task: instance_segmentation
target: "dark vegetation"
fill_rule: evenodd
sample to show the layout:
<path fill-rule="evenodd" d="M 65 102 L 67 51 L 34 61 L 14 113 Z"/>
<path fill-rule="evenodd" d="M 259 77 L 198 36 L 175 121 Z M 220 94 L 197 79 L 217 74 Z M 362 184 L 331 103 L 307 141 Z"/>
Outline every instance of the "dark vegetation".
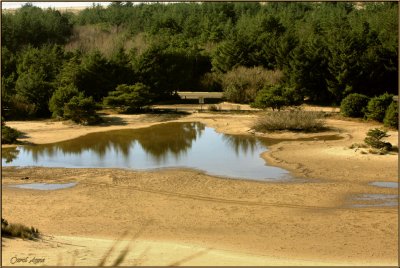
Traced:
<path fill-rule="evenodd" d="M 386 111 L 385 116 L 383 121 L 385 126 L 388 127 L 390 127 L 398 129 L 398 123 L 399 119 L 398 114 L 398 103 L 394 101 L 389 105 L 389 106 Z"/>
<path fill-rule="evenodd" d="M 81 93 L 77 96 L 73 96 L 68 103 L 64 104 L 64 119 L 70 119 L 75 122 L 87 125 L 95 124 L 101 122 L 100 117 L 96 113 L 96 109 L 97 105 L 93 100 L 92 96 L 88 97 L 84 97 L 83 93 Z"/>
<path fill-rule="evenodd" d="M 362 94 L 354 93 L 349 95 L 342 100 L 340 108 L 343 115 L 349 117 L 354 117 L 365 118 L 370 120 L 374 120 L 379 122 L 383 122 L 385 126 L 398 129 L 398 103 L 392 98 L 395 96 L 386 92 L 384 94 L 370 98 Z"/>
<path fill-rule="evenodd" d="M 393 95 L 392 95 L 385 93 L 385 94 L 375 97 L 374 97 L 368 102 L 366 114 L 367 118 L 381 122 L 382 122 L 385 116 L 386 111 L 389 106 L 393 101 Z"/>
<path fill-rule="evenodd" d="M 257 93 L 255 100 L 251 105 L 252 107 L 263 108 L 271 107 L 274 111 L 275 109 L 279 110 L 283 107 L 288 106 L 292 106 L 297 105 L 302 103 L 302 99 L 301 97 L 294 88 L 285 87 L 284 85 L 275 85 L 273 86 L 265 87 Z"/>
<path fill-rule="evenodd" d="M 388 113 L 386 123 L 393 126 L 395 110 L 387 98 L 376 97 L 385 93 L 397 95 L 398 83 L 398 2 L 364 3 L 359 4 L 342 2 L 312 3 L 289 2 L 273 3 L 177 3 L 173 4 L 147 3 L 138 4 L 115 2 L 108 7 L 93 6 L 75 14 L 64 13 L 51 9 L 43 9 L 27 5 L 12 13 L 2 11 L 2 113 L 6 120 L 13 119 L 42 118 L 53 116 L 90 124 L 98 122 L 95 110 L 102 105 L 119 106 L 124 112 L 136 112 L 154 102 L 174 100 L 176 91 L 223 91 L 227 100 L 240 103 L 253 103 L 258 107 L 279 109 L 306 101 L 316 104 L 338 105 L 350 94 L 358 93 L 372 99 L 365 110 L 367 118 L 382 121 Z M 364 110 L 356 103 L 344 113 L 350 116 L 363 116 Z"/>
<path fill-rule="evenodd" d="M 342 101 L 340 106 L 340 110 L 343 115 L 349 117 L 364 117 L 366 110 L 367 105 L 369 101 L 369 98 L 365 95 L 357 93 L 352 93 L 345 97 Z"/>
<path fill-rule="evenodd" d="M 3 218 L 1 220 L 1 230 L 2 236 L 7 237 L 11 237 L 27 239 L 34 240 L 40 237 L 40 233 L 38 229 L 33 227 L 28 227 L 22 224 L 8 223 L 8 221 Z"/>
<path fill-rule="evenodd" d="M 2 144 L 12 144 L 16 142 L 21 133 L 15 129 L 12 128 L 4 125 L 2 125 L 1 128 L 1 140 Z"/>
<path fill-rule="evenodd" d="M 104 98 L 104 104 L 114 107 L 121 107 L 126 112 L 138 112 L 145 106 L 151 103 L 153 97 L 151 91 L 149 87 L 141 83 L 137 83 L 131 86 L 123 84 L 118 86 L 114 91 L 109 92 L 109 96 Z"/>
<path fill-rule="evenodd" d="M 5 121 L 3 117 L 1 119 L 1 143 L 4 144 L 12 144 L 16 142 L 18 138 L 19 137 L 21 136 L 21 132 L 17 131 L 17 130 L 12 128 L 5 125 Z"/>

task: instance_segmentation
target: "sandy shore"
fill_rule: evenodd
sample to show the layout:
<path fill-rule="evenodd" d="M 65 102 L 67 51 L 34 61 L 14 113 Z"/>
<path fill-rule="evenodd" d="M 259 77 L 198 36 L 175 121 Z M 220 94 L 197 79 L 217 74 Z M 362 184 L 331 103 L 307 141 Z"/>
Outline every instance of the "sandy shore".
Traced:
<path fill-rule="evenodd" d="M 262 155 L 268 163 L 286 168 L 297 178 L 289 183 L 268 183 L 218 178 L 194 170 L 174 169 L 151 171 L 138 171 L 103 169 L 21 168 L 3 168 L 2 213 L 9 222 L 18 222 L 37 227 L 46 235 L 52 236 L 37 242 L 3 239 L 3 265 L 9 265 L 13 257 L 45 258 L 45 265 L 67 264 L 86 265 L 97 265 L 106 252 L 126 230 L 130 233 L 122 238 L 127 241 L 122 248 L 131 242 L 129 253 L 123 261 L 123 265 L 307 265 L 397 265 L 398 255 L 398 222 L 397 207 L 352 207 L 354 194 L 397 194 L 397 189 L 379 188 L 368 184 L 373 181 L 397 181 L 398 163 L 397 154 L 383 155 L 362 154 L 354 149 L 347 149 L 352 143 L 361 143 L 368 129 L 378 126 L 372 123 L 328 119 L 327 123 L 333 130 L 317 134 L 287 133 L 264 134 L 271 137 L 289 139 L 337 134 L 344 139 L 333 141 L 321 139 L 301 142 L 285 141 L 272 146 Z M 88 133 L 115 129 L 144 127 L 168 121 L 196 121 L 204 123 L 220 132 L 231 134 L 248 134 L 256 114 L 195 113 L 188 115 L 109 115 L 105 126 L 87 127 L 61 122 L 44 121 L 6 122 L 26 134 L 24 141 L 37 144 L 54 142 L 74 138 Z M 63 190 L 51 191 L 20 190 L 8 188 L 8 184 L 21 183 L 20 177 L 30 176 L 29 182 L 78 182 L 77 186 Z M 389 140 L 397 146 L 398 134 L 391 130 Z M 117 251 L 110 256 L 109 264 L 118 255 Z M 141 234 L 135 238 L 137 231 Z"/>

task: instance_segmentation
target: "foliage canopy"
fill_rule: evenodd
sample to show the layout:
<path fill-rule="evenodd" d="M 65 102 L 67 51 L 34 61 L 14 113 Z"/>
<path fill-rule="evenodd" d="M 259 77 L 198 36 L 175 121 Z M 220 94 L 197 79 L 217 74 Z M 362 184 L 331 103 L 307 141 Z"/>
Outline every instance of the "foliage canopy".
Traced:
<path fill-rule="evenodd" d="M 131 3 L 115 2 L 106 7 L 94 5 L 78 13 L 62 13 L 53 9 L 41 9 L 28 4 L 14 12 L 2 12 L 2 110 L 8 119 L 24 116 L 49 117 L 57 108 L 49 108 L 50 99 L 59 88 L 72 86 L 98 104 L 120 85 L 133 85 L 140 83 L 148 87 L 152 100 L 157 101 L 171 98 L 177 90 L 194 91 L 223 90 L 228 95 L 244 97 L 229 99 L 239 102 L 252 102 L 260 90 L 272 84 L 250 87 L 226 83 L 226 77 L 238 70 L 248 70 L 260 68 L 261 74 L 267 71 L 282 73 L 282 79 L 278 82 L 295 95 L 318 104 L 339 104 L 349 94 L 357 93 L 370 97 L 378 96 L 384 93 L 397 94 L 398 84 L 398 2 L 337 3 L 333 2 L 284 2 L 258 3 L 254 2 L 172 3 L 143 3 L 135 5 Z M 377 113 L 369 109 L 369 117 L 382 121 L 389 102 L 384 110 Z M 284 94 L 277 87 L 276 104 Z M 266 96 L 271 90 L 262 90 L 259 99 Z"/>

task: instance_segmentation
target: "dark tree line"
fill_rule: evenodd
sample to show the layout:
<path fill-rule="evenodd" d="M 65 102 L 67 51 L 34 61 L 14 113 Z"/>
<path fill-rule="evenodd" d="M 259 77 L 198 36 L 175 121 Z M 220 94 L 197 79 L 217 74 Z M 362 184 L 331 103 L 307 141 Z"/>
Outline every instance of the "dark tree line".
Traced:
<path fill-rule="evenodd" d="M 349 94 L 358 93 L 373 97 L 386 92 L 396 94 L 398 85 L 398 3 L 392 2 L 355 4 L 342 2 L 316 3 L 285 2 L 279 3 L 215 3 L 138 4 L 115 2 L 106 8 L 95 5 L 76 14 L 59 12 L 52 9 L 42 9 L 27 5 L 13 13 L 2 13 L 2 113 L 9 118 L 46 117 L 53 115 L 63 117 L 64 109 L 83 102 L 92 111 L 109 96 L 116 96 L 118 89 L 126 88 L 123 94 L 135 94 L 126 98 L 140 108 L 141 102 L 131 101 L 136 95 L 139 100 L 148 95 L 153 102 L 172 98 L 175 91 L 182 90 L 204 91 L 223 89 L 223 76 L 239 67 L 249 69 L 260 68 L 284 73 L 278 87 L 284 95 L 293 91 L 300 100 L 305 99 L 315 103 L 337 104 Z M 145 36 L 146 47 L 141 53 L 136 48 L 128 49 L 122 45 L 114 48 L 112 55 L 106 55 L 99 50 L 85 51 L 81 49 L 67 51 L 65 47 L 71 40 L 75 27 L 88 26 L 112 27 L 129 39 L 141 34 Z M 262 96 L 268 96 L 274 89 L 263 88 Z M 146 89 L 142 94 L 140 88 Z"/>

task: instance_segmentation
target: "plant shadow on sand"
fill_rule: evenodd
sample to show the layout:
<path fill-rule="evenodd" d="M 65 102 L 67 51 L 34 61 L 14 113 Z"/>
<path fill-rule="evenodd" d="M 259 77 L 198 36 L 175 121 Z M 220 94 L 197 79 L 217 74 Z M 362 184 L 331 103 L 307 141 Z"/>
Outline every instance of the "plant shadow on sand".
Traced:
<path fill-rule="evenodd" d="M 162 109 L 155 109 L 146 113 L 146 119 L 150 122 L 163 122 L 175 120 L 179 119 L 186 116 L 190 115 L 191 113 L 183 111 L 176 110 Z"/>
<path fill-rule="evenodd" d="M 16 223 L 8 223 L 7 219 L 2 218 L 1 221 L 1 230 L 2 238 L 4 237 L 13 239 L 15 238 L 19 238 L 33 240 L 38 240 L 41 236 L 41 234 L 37 228 L 31 227 L 30 228 L 22 224 Z"/>
<path fill-rule="evenodd" d="M 144 224 L 142 228 L 135 232 L 130 240 L 128 240 L 131 232 L 127 230 L 121 235 L 117 239 L 110 248 L 109 247 L 96 265 L 100 267 L 107 266 L 127 266 L 125 265 L 134 266 L 140 266 L 145 265 L 142 263 L 145 258 L 147 254 L 151 249 L 150 247 L 146 247 L 135 259 L 131 259 L 132 263 L 123 263 L 127 258 L 129 254 L 131 254 L 134 249 L 134 245 L 137 241 L 150 225 L 151 225 L 152 221 L 149 221 Z M 185 257 L 175 260 L 169 263 L 164 266 L 177 266 L 184 265 L 188 262 L 200 256 L 208 253 L 213 248 L 207 248 L 198 251 Z M 70 265 L 71 266 L 75 266 L 76 260 L 78 257 L 78 252 L 74 251 Z M 63 256 L 59 254 L 56 266 L 62 266 L 67 264 L 63 262 Z M 125 241 L 129 241 L 123 248 L 121 245 Z M 111 255 L 119 253 L 116 257 L 111 257 Z"/>
<path fill-rule="evenodd" d="M 128 124 L 125 120 L 119 117 L 115 116 L 102 116 L 102 118 L 103 122 L 98 126 L 105 126 L 103 127 L 110 126 L 123 126 Z"/>
<path fill-rule="evenodd" d="M 188 115 L 190 115 L 190 113 L 184 111 L 172 110 L 161 110 L 156 109 L 152 110 L 146 111 L 142 113 L 138 113 L 138 115 L 142 115 L 145 117 L 141 120 L 148 122 L 165 122 L 179 119 Z M 111 126 L 123 126 L 128 125 L 128 122 L 124 119 L 118 116 L 103 116 L 107 114 L 102 114 L 102 123 L 97 126 L 102 126 L 106 127 Z"/>
<path fill-rule="evenodd" d="M 134 242 L 144 233 L 147 228 L 151 225 L 152 221 L 147 221 L 144 226 L 134 234 L 131 240 L 120 253 L 112 262 L 111 266 L 120 266 L 123 262 L 128 254 L 129 254 L 133 247 Z M 105 266 L 106 263 L 113 251 L 115 251 L 119 243 L 129 237 L 129 231 L 125 231 L 115 242 L 104 255 L 100 261 L 97 266 Z M 179 266 L 201 255 L 205 254 L 212 249 L 208 248 L 207 249 L 201 250 L 195 253 L 183 258 L 174 261 L 166 266 Z M 135 261 L 134 266 L 141 264 L 136 262 L 141 259 L 146 255 L 150 248 L 146 248 L 139 256 Z"/>

